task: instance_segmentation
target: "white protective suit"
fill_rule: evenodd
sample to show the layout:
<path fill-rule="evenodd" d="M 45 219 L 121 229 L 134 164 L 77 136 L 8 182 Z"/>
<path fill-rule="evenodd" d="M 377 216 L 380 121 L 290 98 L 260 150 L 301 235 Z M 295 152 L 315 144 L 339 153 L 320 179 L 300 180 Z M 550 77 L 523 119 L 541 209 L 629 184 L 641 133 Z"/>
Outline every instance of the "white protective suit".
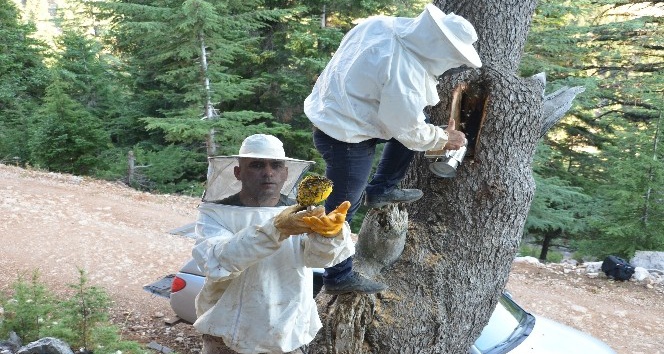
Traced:
<path fill-rule="evenodd" d="M 408 148 L 415 151 L 441 150 L 448 139 L 447 133 L 440 127 L 425 123 L 424 108 L 438 103 L 437 78 L 448 70 L 465 64 L 476 68 L 454 46 L 443 33 L 429 12 L 440 11 L 430 4 L 417 18 L 405 18 L 381 16 L 372 17 L 361 23 L 347 33 L 335 54 L 317 80 L 312 92 L 305 100 L 304 109 L 312 124 L 334 139 L 348 143 L 357 143 L 374 138 L 389 140 L 395 138 Z"/>
<path fill-rule="evenodd" d="M 199 267 L 206 276 L 205 283 L 196 300 L 197 321 L 193 325 L 199 332 L 222 338 L 228 347 L 240 353 L 280 353 L 292 351 L 310 342 L 322 326 L 313 297 L 313 272 L 309 267 L 329 267 L 354 254 L 354 246 L 351 240 L 349 226 L 345 224 L 340 237 L 326 238 L 316 234 L 291 236 L 283 241 L 279 241 L 280 234 L 273 225 L 273 218 L 286 207 L 246 207 L 207 203 L 201 203 L 196 228 L 199 237 L 192 253 Z"/>

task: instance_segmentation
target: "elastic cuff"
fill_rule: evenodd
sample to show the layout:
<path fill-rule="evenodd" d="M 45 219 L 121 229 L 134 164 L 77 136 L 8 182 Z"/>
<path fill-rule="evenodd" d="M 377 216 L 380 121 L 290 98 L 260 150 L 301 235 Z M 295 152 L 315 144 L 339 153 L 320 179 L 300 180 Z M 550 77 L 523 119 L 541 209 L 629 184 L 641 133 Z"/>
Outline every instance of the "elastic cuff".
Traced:
<path fill-rule="evenodd" d="M 274 226 L 274 222 L 273 224 L 274 219 L 267 220 L 264 224 L 257 227 L 256 230 L 261 233 L 265 234 L 265 235 L 276 243 L 283 241 L 282 235 L 281 234 L 278 229 Z"/>
<path fill-rule="evenodd" d="M 447 132 L 441 127 L 436 127 L 439 134 L 438 138 L 434 147 L 434 148 L 430 150 L 442 150 L 447 143 L 449 139 L 449 136 Z"/>

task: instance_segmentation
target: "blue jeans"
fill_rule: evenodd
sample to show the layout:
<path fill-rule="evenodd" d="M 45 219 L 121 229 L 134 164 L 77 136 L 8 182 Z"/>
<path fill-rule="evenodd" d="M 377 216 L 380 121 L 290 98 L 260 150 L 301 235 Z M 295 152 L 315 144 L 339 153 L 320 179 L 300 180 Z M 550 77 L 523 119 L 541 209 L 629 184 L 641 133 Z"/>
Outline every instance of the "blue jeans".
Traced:
<path fill-rule="evenodd" d="M 371 139 L 358 143 L 346 143 L 335 139 L 327 135 L 318 129 L 314 129 L 313 138 L 315 146 L 326 162 L 326 175 L 334 184 L 332 192 L 325 203 L 326 212 L 332 211 L 344 201 L 350 201 L 351 206 L 345 219 L 350 223 L 354 215 L 363 202 L 363 196 L 365 192 L 372 195 L 384 194 L 393 190 L 403 179 L 414 157 L 415 153 L 393 138 L 387 141 L 379 139 Z M 326 268 L 323 277 L 324 284 L 335 284 L 344 280 L 352 272 L 352 257 L 351 257 L 330 268 Z M 367 183 L 371 172 L 376 146 L 380 143 L 385 143 L 382 155 L 371 181 Z"/>

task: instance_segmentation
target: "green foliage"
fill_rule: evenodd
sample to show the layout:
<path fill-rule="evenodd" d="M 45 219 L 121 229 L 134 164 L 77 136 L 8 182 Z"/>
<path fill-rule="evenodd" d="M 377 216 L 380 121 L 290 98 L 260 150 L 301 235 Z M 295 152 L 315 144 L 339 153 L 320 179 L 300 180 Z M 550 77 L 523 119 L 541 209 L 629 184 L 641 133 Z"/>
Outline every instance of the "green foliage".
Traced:
<path fill-rule="evenodd" d="M 534 246 L 530 244 L 528 244 L 522 243 L 519 248 L 518 256 L 529 257 L 533 257 L 538 258 L 539 256 L 540 251 L 539 247 Z"/>
<path fill-rule="evenodd" d="M 207 170 L 207 160 L 204 155 L 191 152 L 192 151 L 176 146 L 169 146 L 161 150 L 157 151 L 139 149 L 135 151 L 137 162 L 147 167 L 142 170 L 142 174 L 146 180 L 155 185 L 149 189 L 164 193 L 176 193 L 194 196 L 201 196 L 204 185 L 201 181 L 205 181 Z"/>
<path fill-rule="evenodd" d="M 556 263 L 560 263 L 563 259 L 564 258 L 562 253 L 557 251 L 552 251 L 554 252 L 549 251 L 547 254 L 547 261 L 549 262 Z"/>
<path fill-rule="evenodd" d="M 102 289 L 89 285 L 87 277 L 83 270 L 79 268 L 79 282 L 70 286 L 74 291 L 73 295 L 62 303 L 60 316 L 62 319 L 62 325 L 71 330 L 73 336 L 69 338 L 61 337 L 73 347 L 92 348 L 96 348 L 96 342 L 93 336 L 95 328 L 102 324 L 108 322 L 108 316 L 105 311 L 110 305 L 110 300 L 107 295 Z"/>
<path fill-rule="evenodd" d="M 283 139 L 291 156 L 320 162 L 315 168 L 323 172 L 324 164 L 311 144 L 310 124 L 302 112 L 302 103 L 320 72 L 355 19 L 381 13 L 411 16 L 419 13 L 425 2 L 384 1 L 321 3 L 317 1 L 294 2 L 280 1 L 149 1 L 121 0 L 62 4 L 50 28 L 62 31 L 53 41 L 54 54 L 51 61 L 57 89 L 51 87 L 48 102 L 40 102 L 49 79 L 39 81 L 35 71 L 16 76 L 25 81 L 42 82 L 41 94 L 33 102 L 12 100 L 19 90 L 18 86 L 8 87 L 7 96 L 16 109 L 0 111 L 0 161 L 13 162 L 16 155 L 22 162 L 64 172 L 93 175 L 109 179 L 126 178 L 126 152 L 140 146 L 142 157 L 164 163 L 144 162 L 162 167 L 160 171 L 142 170 L 142 180 L 134 185 L 148 190 L 192 193 L 203 180 L 193 180 L 194 176 L 205 177 L 197 163 L 188 162 L 179 164 L 191 168 L 190 172 L 178 171 L 175 165 L 185 157 L 179 149 L 191 151 L 190 161 L 199 161 L 209 138 L 213 137 L 219 155 L 234 154 L 245 136 L 258 132 L 275 134 Z M 6 4 L 13 12 L 6 12 L 15 34 L 5 36 L 13 57 L 6 62 L 14 69 L 33 67 L 26 59 L 41 63 L 41 57 L 19 47 L 15 43 L 44 49 L 25 40 L 30 28 L 19 24 L 15 9 Z M 40 19 L 46 8 L 36 2 L 22 3 L 26 18 Z M 104 130 L 113 145 L 99 140 L 100 150 L 86 154 L 95 133 Z M 68 138 L 81 135 L 70 122 L 81 119 L 80 127 L 91 134 L 71 142 Z M 54 115 L 52 101 L 69 101 L 62 111 Z M 169 145 L 179 147 L 170 163 L 165 163 Z M 325 25 L 320 26 L 323 10 L 326 17 Z"/>
<path fill-rule="evenodd" d="M 238 70 L 246 75 L 250 73 L 259 75 L 263 80 L 263 84 L 260 88 L 259 95 L 247 97 L 246 103 L 272 112 L 277 120 L 284 122 L 293 123 L 297 120 L 305 122 L 307 126 L 294 125 L 298 128 L 308 128 L 308 120 L 302 120 L 302 103 L 304 99 L 310 92 L 316 77 L 324 67 L 341 40 L 343 33 L 342 28 L 332 27 L 321 27 L 320 17 L 322 9 L 312 4 L 295 4 L 283 2 L 274 2 L 273 6 L 288 9 L 288 14 L 277 21 L 270 22 L 268 26 L 261 30 L 264 39 L 261 50 L 260 61 L 262 69 L 260 73 L 256 73 L 255 67 L 248 63 L 240 66 Z"/>
<path fill-rule="evenodd" d="M 313 139 L 311 130 L 303 131 L 294 130 L 294 131 L 286 130 L 288 131 L 283 131 L 276 134 L 284 144 L 284 148 L 286 152 L 287 156 L 299 159 L 317 162 L 310 171 L 320 175 L 325 175 L 324 169 L 325 165 L 324 161 L 313 145 Z"/>
<path fill-rule="evenodd" d="M 522 243 L 519 248 L 518 255 L 523 257 L 527 256 L 537 258 L 539 258 L 541 251 L 541 247 L 535 246 L 530 244 Z M 547 257 L 546 261 L 553 263 L 560 263 L 564 258 L 562 253 L 557 251 L 547 251 Z"/>
<path fill-rule="evenodd" d="M 29 151 L 26 142 L 29 137 L 31 129 L 30 120 L 31 116 L 38 106 L 50 79 L 48 70 L 42 62 L 45 45 L 31 37 L 35 31 L 34 26 L 19 22 L 20 14 L 11 0 L 0 0 L 0 163 L 17 162 L 24 164 L 29 160 Z"/>
<path fill-rule="evenodd" d="M 660 110 L 655 103 L 660 101 L 663 85 L 661 58 L 664 54 L 664 46 L 658 45 L 664 34 L 659 24 L 663 17 L 648 17 L 649 11 L 640 7 L 653 6 L 646 3 L 630 5 L 613 1 L 593 2 L 587 1 L 563 2 L 547 0 L 540 2 L 526 48 L 522 68 L 525 76 L 545 70 L 552 90 L 564 85 L 570 86 L 583 85 L 587 91 L 576 99 L 577 103 L 568 116 L 548 135 L 551 140 L 570 160 L 570 167 L 590 178 L 597 178 L 596 171 L 597 160 L 581 151 L 588 151 L 588 147 L 595 147 L 601 150 L 612 134 L 612 126 L 606 123 L 607 119 L 624 118 L 623 124 L 643 120 L 652 120 L 658 116 Z"/>
<path fill-rule="evenodd" d="M 563 86 L 584 86 L 587 90 L 576 98 L 575 104 L 566 117 L 549 132 L 544 141 L 547 148 L 537 152 L 534 169 L 537 189 L 526 227 L 537 236 L 556 234 L 547 231 L 559 226 L 561 236 L 571 239 L 582 255 L 601 258 L 609 253 L 628 257 L 637 249 L 662 249 L 662 233 L 657 231 L 661 203 L 656 201 L 661 192 L 661 165 L 652 156 L 661 156 L 661 152 L 655 152 L 657 124 L 662 111 L 663 73 L 662 16 L 652 17 L 656 12 L 653 3 L 621 3 L 609 0 L 564 2 L 546 0 L 539 3 L 522 62 L 522 74 L 529 75 L 544 71 L 547 75 L 547 90 L 552 91 Z"/>
<path fill-rule="evenodd" d="M 106 311 L 110 304 L 108 296 L 102 289 L 89 285 L 85 272 L 79 268 L 79 283 L 70 285 L 73 292 L 70 297 L 62 299 L 53 295 L 40 281 L 38 272 L 34 272 L 29 282 L 21 274 L 13 285 L 13 295 L 0 297 L 0 307 L 5 311 L 0 316 L 0 337 L 7 338 L 10 332 L 16 332 L 24 343 L 32 342 L 44 337 L 55 337 L 68 343 L 70 347 L 88 349 L 100 354 L 115 354 L 119 351 L 126 353 L 147 353 L 138 343 L 122 340 L 118 333 L 118 328 L 110 324 Z"/>
<path fill-rule="evenodd" d="M 634 129 L 625 130 L 616 134 L 615 145 L 605 149 L 612 162 L 607 178 L 607 184 L 595 190 L 598 197 L 600 216 L 593 225 L 597 231 L 595 239 L 602 245 L 591 246 L 586 243 L 581 244 L 587 250 L 593 249 L 599 251 L 601 255 L 614 254 L 629 258 L 638 250 L 664 250 L 664 207 L 661 197 L 664 193 L 664 167 L 661 162 L 664 152 L 660 142 L 662 125 L 659 119 L 657 122 L 637 124 Z"/>
<path fill-rule="evenodd" d="M 189 119 L 197 112 L 190 110 L 184 110 L 175 115 L 164 118 L 157 118 L 153 117 L 140 119 L 146 123 L 146 130 L 160 130 L 164 132 L 164 136 L 166 140 L 171 142 L 192 143 L 204 141 L 212 128 L 216 131 L 215 137 L 216 142 L 223 142 L 239 140 L 237 136 L 246 137 L 248 132 L 260 132 L 270 134 L 286 129 L 286 127 L 277 123 L 270 123 L 271 114 L 261 113 L 246 111 L 225 112 L 215 120 Z M 216 154 L 224 154 L 223 151 Z"/>
<path fill-rule="evenodd" d="M 116 3 L 99 3 L 100 8 L 113 10 L 111 17 L 117 31 L 112 34 L 117 48 L 132 66 L 132 74 L 136 76 L 136 91 L 150 101 L 146 115 L 147 128 L 163 130 L 168 141 L 189 143 L 205 141 L 215 125 L 223 125 L 225 129 L 215 129 L 225 135 L 218 138 L 222 141 L 233 135 L 237 135 L 236 127 L 261 123 L 271 117 L 270 113 L 253 110 L 253 106 L 243 106 L 235 104 L 242 98 L 254 94 L 261 81 L 259 74 L 241 75 L 237 66 L 258 64 L 260 37 L 256 35 L 259 29 L 266 26 L 266 21 L 274 21 L 286 13 L 282 10 L 261 8 L 259 1 L 214 2 L 199 0 L 184 1 L 144 2 L 125 1 Z"/>
<path fill-rule="evenodd" d="M 583 193 L 583 188 L 571 186 L 569 181 L 557 176 L 552 175 L 554 166 L 552 166 L 547 159 L 551 156 L 551 152 L 547 146 L 540 144 L 534 159 L 533 171 L 536 184 L 536 191 L 526 223 L 525 227 L 529 234 L 539 235 L 552 231 L 561 230 L 563 235 L 574 235 L 583 232 L 587 227 L 585 218 L 589 213 L 588 203 L 591 201 L 591 197 Z M 547 174 L 550 177 L 542 177 Z"/>
<path fill-rule="evenodd" d="M 99 43 L 93 40 L 89 39 L 73 30 L 66 30 L 63 34 L 56 38 L 56 42 L 60 50 L 55 57 L 55 61 L 54 70 L 61 81 L 67 82 L 66 89 L 67 94 L 73 99 L 77 101 L 83 106 L 91 109 L 90 113 L 95 113 L 94 109 L 98 107 L 101 100 L 105 99 L 104 94 L 105 85 L 107 85 L 109 72 L 99 59 L 101 49 Z"/>
<path fill-rule="evenodd" d="M 141 137 L 134 137 L 140 132 L 129 135 L 126 128 L 130 128 L 143 130 L 142 126 L 132 126 L 131 117 L 138 114 L 136 104 L 127 103 L 130 99 L 130 93 L 122 66 L 117 64 L 116 58 L 104 52 L 101 43 L 97 40 L 86 37 L 78 28 L 71 29 L 65 28 L 64 33 L 56 38 L 56 45 L 59 50 L 56 54 L 53 69 L 59 80 L 66 83 L 65 91 L 71 98 L 79 103 L 93 116 L 101 120 L 104 128 L 114 142 L 136 143 Z"/>
<path fill-rule="evenodd" d="M 37 114 L 35 121 L 35 128 L 29 141 L 32 160 L 34 164 L 56 171 L 82 175 L 89 174 L 94 170 L 103 166 L 103 162 L 99 158 L 99 154 L 110 147 L 110 141 L 108 134 L 104 131 L 100 120 L 93 116 L 79 103 L 71 99 L 65 92 L 65 84 L 57 80 L 48 87 L 45 102 Z"/>
<path fill-rule="evenodd" d="M 9 299 L 4 299 L 0 305 L 4 310 L 4 317 L 0 317 L 0 337 L 4 338 L 8 337 L 9 332 L 13 331 L 21 335 L 24 341 L 28 342 L 37 340 L 44 335 L 46 323 L 51 321 L 51 315 L 55 309 L 54 300 L 43 284 L 39 283 L 39 273 L 35 271 L 32 275 L 29 281 L 25 279 L 25 275 L 19 275 L 17 282 L 13 284 L 14 296 Z"/>
<path fill-rule="evenodd" d="M 202 195 L 207 171 L 207 163 L 206 154 L 195 152 L 185 146 L 171 145 L 166 147 L 154 146 L 147 144 L 137 144 L 131 149 L 114 149 L 105 151 L 100 157 L 110 166 L 105 171 L 97 171 L 95 177 L 107 180 L 121 181 L 136 189 L 164 193 L 174 193 L 198 197 Z M 135 162 L 135 174 L 130 178 L 128 174 L 129 167 L 128 162 L 129 150 L 134 154 Z"/>

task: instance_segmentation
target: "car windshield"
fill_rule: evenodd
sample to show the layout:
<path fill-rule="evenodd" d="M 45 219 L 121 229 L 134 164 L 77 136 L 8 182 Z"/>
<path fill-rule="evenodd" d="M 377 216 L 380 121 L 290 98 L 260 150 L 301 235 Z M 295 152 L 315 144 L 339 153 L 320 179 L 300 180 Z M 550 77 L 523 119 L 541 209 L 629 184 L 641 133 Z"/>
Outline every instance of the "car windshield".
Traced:
<path fill-rule="evenodd" d="M 484 328 L 480 336 L 474 343 L 477 350 L 482 353 L 503 352 L 504 347 L 511 347 L 515 346 L 523 340 L 530 332 L 534 324 L 534 318 L 506 296 L 501 296 L 497 305 L 488 323 Z"/>

